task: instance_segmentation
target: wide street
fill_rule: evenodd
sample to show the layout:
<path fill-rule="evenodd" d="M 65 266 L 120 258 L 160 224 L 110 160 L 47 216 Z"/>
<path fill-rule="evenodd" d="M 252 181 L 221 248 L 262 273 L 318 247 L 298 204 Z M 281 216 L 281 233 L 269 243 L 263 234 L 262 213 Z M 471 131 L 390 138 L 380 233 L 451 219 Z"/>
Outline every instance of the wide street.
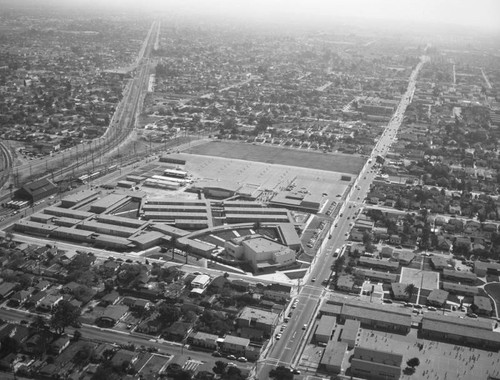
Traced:
<path fill-rule="evenodd" d="M 321 246 L 311 266 L 310 273 L 304 278 L 305 282 L 299 289 L 297 298 L 299 301 L 296 309 L 292 311 L 292 316 L 282 334 L 281 339 L 277 341 L 273 338 L 272 345 L 267 354 L 257 363 L 254 374 L 254 379 L 267 379 L 270 370 L 279 365 L 295 368 L 298 362 L 303 348 L 309 339 L 309 334 L 311 326 L 311 322 L 315 316 L 323 296 L 327 292 L 321 283 L 324 279 L 329 279 L 331 272 L 331 265 L 335 262 L 332 252 L 344 245 L 350 229 L 350 224 L 355 218 L 356 214 L 362 205 L 371 184 L 377 173 L 373 166 L 378 155 L 384 158 L 396 136 L 398 129 L 402 122 L 405 110 L 410 102 L 414 91 L 419 70 L 429 57 L 423 56 L 411 75 L 407 89 L 400 102 L 396 111 L 354 183 L 330 230 L 331 239 L 327 238 Z"/>

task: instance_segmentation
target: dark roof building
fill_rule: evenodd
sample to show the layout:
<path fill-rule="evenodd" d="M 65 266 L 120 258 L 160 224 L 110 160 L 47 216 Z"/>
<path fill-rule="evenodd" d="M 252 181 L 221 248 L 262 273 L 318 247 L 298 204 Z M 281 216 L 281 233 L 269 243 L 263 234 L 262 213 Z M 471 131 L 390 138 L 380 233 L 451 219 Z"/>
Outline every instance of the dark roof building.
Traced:
<path fill-rule="evenodd" d="M 16 196 L 20 198 L 28 200 L 32 203 L 50 196 L 58 192 L 58 187 L 52 182 L 48 179 L 44 178 L 44 179 L 37 180 L 29 183 L 25 185 L 16 191 Z"/>

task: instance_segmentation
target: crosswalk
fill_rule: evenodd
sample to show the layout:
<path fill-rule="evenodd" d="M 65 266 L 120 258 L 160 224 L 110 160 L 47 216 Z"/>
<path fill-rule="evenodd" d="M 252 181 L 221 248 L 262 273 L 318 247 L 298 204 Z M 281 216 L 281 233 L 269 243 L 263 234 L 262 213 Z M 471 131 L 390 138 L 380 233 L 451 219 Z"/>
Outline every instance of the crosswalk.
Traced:
<path fill-rule="evenodd" d="M 187 360 L 183 367 L 184 370 L 189 371 L 195 372 L 200 365 L 204 363 L 202 361 L 189 359 L 190 360 Z"/>

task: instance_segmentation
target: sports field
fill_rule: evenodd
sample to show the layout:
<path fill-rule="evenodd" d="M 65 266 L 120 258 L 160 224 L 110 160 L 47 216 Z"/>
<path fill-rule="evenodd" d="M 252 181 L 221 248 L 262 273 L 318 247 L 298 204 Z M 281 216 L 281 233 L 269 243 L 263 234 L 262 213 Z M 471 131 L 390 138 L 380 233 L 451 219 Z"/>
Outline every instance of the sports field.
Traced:
<path fill-rule="evenodd" d="M 337 195 L 343 194 L 349 182 L 340 180 L 342 173 L 275 164 L 269 164 L 261 162 L 252 162 L 244 160 L 183 153 L 171 155 L 171 157 L 186 160 L 183 169 L 189 173 L 195 185 L 200 183 L 211 186 L 221 186 L 228 181 L 263 191 L 278 191 L 293 182 L 296 189 L 306 188 L 311 194 L 324 195 L 331 200 L 338 199 Z"/>
<path fill-rule="evenodd" d="M 367 159 L 358 156 L 341 154 L 322 153 L 315 151 L 306 151 L 256 144 L 258 145 L 218 141 L 214 141 L 188 149 L 186 152 L 200 155 L 238 159 L 249 161 L 307 168 L 350 174 L 358 174 Z"/>

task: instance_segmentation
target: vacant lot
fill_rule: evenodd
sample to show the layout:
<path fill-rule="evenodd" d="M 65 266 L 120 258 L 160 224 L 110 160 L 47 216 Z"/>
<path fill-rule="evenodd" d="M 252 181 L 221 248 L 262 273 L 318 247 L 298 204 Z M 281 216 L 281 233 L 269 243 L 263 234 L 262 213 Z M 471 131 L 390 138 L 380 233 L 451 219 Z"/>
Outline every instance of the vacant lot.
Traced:
<path fill-rule="evenodd" d="M 267 163 L 301 167 L 352 174 L 358 174 L 366 160 L 361 157 L 351 155 L 323 153 L 313 151 L 311 152 L 282 148 L 272 147 L 264 145 L 258 145 L 227 142 L 219 142 L 215 141 L 189 149 L 185 152 L 202 155 L 220 157 Z"/>

